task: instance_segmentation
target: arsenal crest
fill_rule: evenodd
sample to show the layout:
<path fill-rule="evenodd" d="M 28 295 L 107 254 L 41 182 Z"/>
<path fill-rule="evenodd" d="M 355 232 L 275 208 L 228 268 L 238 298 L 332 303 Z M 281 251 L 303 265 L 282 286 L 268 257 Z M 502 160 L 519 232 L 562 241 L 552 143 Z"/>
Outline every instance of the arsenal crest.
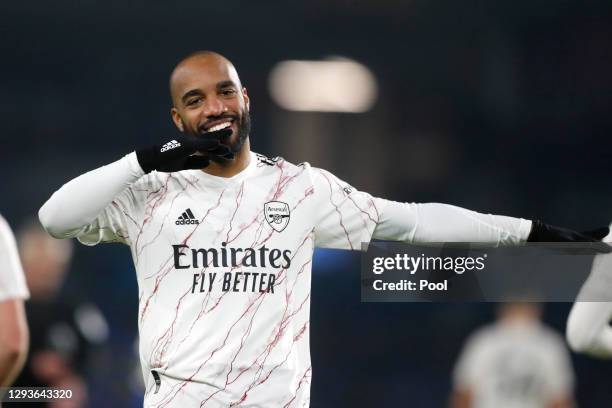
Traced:
<path fill-rule="evenodd" d="M 281 232 L 285 229 L 289 222 L 290 218 L 290 212 L 289 205 L 286 203 L 278 201 L 271 201 L 264 204 L 264 215 L 266 220 L 271 227 L 277 232 Z"/>

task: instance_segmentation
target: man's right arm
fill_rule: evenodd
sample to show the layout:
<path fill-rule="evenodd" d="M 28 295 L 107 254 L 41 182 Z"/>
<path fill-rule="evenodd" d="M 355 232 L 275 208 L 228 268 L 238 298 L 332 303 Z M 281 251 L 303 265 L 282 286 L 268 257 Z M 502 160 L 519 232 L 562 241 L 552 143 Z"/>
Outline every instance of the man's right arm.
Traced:
<path fill-rule="evenodd" d="M 46 231 L 56 238 L 71 238 L 80 234 L 86 226 L 90 225 L 119 194 L 145 174 L 155 170 L 159 172 L 172 172 L 190 169 L 201 169 L 207 166 L 211 155 L 223 156 L 229 154 L 229 148 L 219 142 L 230 135 L 230 130 L 224 129 L 219 131 L 210 133 L 205 137 L 186 135 L 177 136 L 168 142 L 139 149 L 117 161 L 84 174 L 70 181 L 55 192 L 39 211 L 39 218 Z M 197 151 L 207 155 L 194 155 Z"/>
<path fill-rule="evenodd" d="M 39 211 L 39 218 L 44 228 L 53 236 L 57 238 L 73 238 L 86 226 L 92 223 L 101 212 L 125 189 L 140 178 L 144 173 L 138 161 L 135 153 L 130 153 L 121 159 L 105 166 L 95 169 L 76 178 L 65 184 L 49 198 Z"/>

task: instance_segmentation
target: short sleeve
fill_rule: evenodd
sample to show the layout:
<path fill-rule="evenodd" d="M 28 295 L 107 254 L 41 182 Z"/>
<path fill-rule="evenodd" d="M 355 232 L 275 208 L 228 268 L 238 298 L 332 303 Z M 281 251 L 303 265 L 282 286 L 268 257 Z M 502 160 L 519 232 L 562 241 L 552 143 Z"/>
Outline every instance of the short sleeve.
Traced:
<path fill-rule="evenodd" d="M 138 184 L 127 188 L 121 193 L 96 217 L 94 221 L 82 229 L 77 236 L 78 241 L 83 244 L 91 246 L 103 243 L 119 242 L 127 245 L 131 245 L 130 232 L 140 228 L 140 208 L 142 204 L 138 192 Z"/>
<path fill-rule="evenodd" d="M 19 259 L 17 247 L 13 234 L 7 222 L 0 215 L 0 301 L 11 299 L 28 299 L 29 295 L 24 274 L 21 263 Z"/>
<path fill-rule="evenodd" d="M 316 218 L 314 230 L 315 236 L 315 245 L 318 247 L 355 250 L 360 250 L 362 243 L 369 243 L 379 219 L 380 210 L 377 206 L 377 202 L 370 194 L 356 190 L 330 173 L 324 170 L 313 168 L 313 181 L 316 197 Z"/>

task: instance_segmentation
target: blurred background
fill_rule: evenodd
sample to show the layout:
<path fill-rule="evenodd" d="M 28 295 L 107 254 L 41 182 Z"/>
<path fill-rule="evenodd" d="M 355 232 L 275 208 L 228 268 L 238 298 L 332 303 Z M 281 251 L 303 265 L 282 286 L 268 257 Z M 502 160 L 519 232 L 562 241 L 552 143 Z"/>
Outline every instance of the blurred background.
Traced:
<path fill-rule="evenodd" d="M 581 230 L 609 224 L 612 214 L 611 160 L 612 142 L 612 2 L 604 1 L 552 0 L 502 0 L 488 1 L 420 0 L 215 2 L 182 1 L 172 5 L 159 1 L 60 1 L 48 2 L 4 2 L 0 7 L 0 169 L 2 173 L 0 211 L 18 233 L 27 229 L 43 202 L 64 182 L 90 169 L 115 160 L 139 146 L 150 144 L 175 133 L 169 114 L 168 75 L 181 56 L 198 49 L 217 50 L 234 62 L 251 98 L 253 151 L 325 168 L 363 191 L 398 201 L 445 202 L 484 212 L 532 218 Z M 313 371 L 312 407 L 445 407 L 451 392 L 452 370 L 464 342 L 475 329 L 494 319 L 494 304 L 369 304 L 360 302 L 359 254 L 337 251 L 317 251 L 313 271 L 311 344 Z M 79 338 L 73 351 L 73 384 L 88 388 L 89 407 L 142 406 L 140 372 L 135 354 L 137 299 L 136 279 L 128 249 L 117 244 L 92 248 L 77 245 L 55 251 L 60 254 L 57 291 L 51 290 L 57 314 L 71 319 Z M 572 355 L 579 407 L 610 407 L 612 363 Z M 562 333 L 569 304 L 546 304 L 543 321 Z M 70 315 L 83 310 L 93 337 Z"/>

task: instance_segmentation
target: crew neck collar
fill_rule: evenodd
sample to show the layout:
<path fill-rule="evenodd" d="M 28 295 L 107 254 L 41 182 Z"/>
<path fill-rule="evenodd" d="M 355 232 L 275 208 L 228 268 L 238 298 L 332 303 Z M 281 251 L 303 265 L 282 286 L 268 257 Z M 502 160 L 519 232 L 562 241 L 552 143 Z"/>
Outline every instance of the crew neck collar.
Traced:
<path fill-rule="evenodd" d="M 249 162 L 247 166 L 241 171 L 233 176 L 229 177 L 218 176 L 212 175 L 201 170 L 193 170 L 194 174 L 198 175 L 198 179 L 202 180 L 216 184 L 228 184 L 241 182 L 245 179 L 252 173 L 256 166 L 257 160 L 254 152 L 249 151 Z"/>

